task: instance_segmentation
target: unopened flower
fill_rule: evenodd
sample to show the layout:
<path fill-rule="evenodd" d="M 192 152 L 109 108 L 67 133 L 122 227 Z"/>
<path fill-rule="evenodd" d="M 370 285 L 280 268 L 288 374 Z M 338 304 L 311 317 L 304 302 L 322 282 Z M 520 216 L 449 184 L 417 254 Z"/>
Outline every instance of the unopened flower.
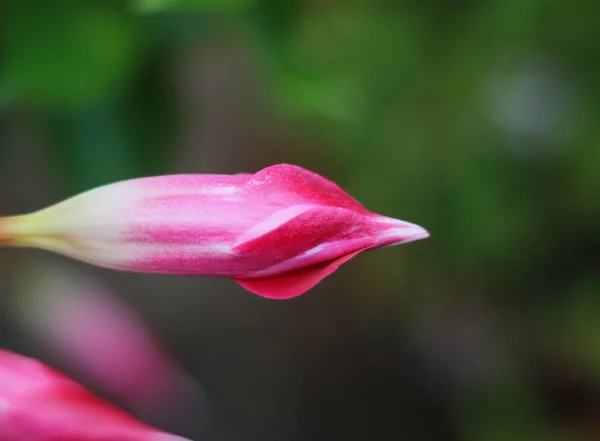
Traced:
<path fill-rule="evenodd" d="M 304 293 L 344 263 L 362 251 L 422 239 L 428 236 L 427 231 L 417 225 L 376 214 L 366 209 L 331 181 L 297 166 L 282 164 L 266 168 L 253 175 L 174 175 L 133 179 L 96 188 L 34 213 L 0 219 L 1 242 L 6 245 L 36 247 L 59 253 L 97 265 L 123 270 L 154 273 L 228 276 L 252 292 L 269 298 L 290 298 Z"/>
<path fill-rule="evenodd" d="M 170 441 L 185 441 L 183 438 L 160 431 L 140 421 L 114 406 L 102 400 L 68 377 L 36 360 L 5 350 L 0 349 L 0 440 L 5 441 Z"/>
<path fill-rule="evenodd" d="M 201 385 L 188 375 L 141 318 L 113 289 L 79 268 L 57 262 L 56 259 L 37 259 L 27 259 L 24 270 L 12 271 L 16 274 L 13 294 L 7 308 L 13 324 L 43 350 L 51 354 L 57 363 L 120 401 L 141 416 L 162 417 L 168 413 L 174 415 L 190 408 L 202 410 L 202 414 L 206 413 L 205 395 Z"/>

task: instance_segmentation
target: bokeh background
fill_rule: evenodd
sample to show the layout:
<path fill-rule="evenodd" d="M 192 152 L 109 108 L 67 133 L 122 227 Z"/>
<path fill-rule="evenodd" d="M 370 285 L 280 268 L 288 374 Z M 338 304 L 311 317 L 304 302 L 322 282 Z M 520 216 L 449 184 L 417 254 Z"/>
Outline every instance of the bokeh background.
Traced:
<path fill-rule="evenodd" d="M 331 178 L 372 210 L 423 225 L 431 232 L 430 240 L 360 255 L 301 298 L 280 302 L 261 299 L 225 279 L 131 274 L 96 268 L 33 250 L 0 249 L 1 345 L 54 364 L 154 424 L 197 441 L 398 441 L 584 441 L 600 439 L 600 6 L 595 0 L 136 0 L 128 1 L 4 0 L 0 8 L 0 203 L 3 215 L 34 210 L 95 186 L 122 179 L 168 173 L 248 173 L 280 161 L 298 164 Z M 193 394 L 178 406 L 158 398 L 150 412 L 133 405 L 92 374 L 94 370 L 69 353 L 108 351 L 106 357 L 127 361 L 132 352 L 107 337 L 114 324 L 91 309 L 78 320 L 42 301 L 44 294 L 109 290 L 127 314 L 138 315 L 177 367 L 188 374 Z M 49 336 L 59 324 L 69 324 L 67 335 L 86 336 L 79 328 L 94 316 L 99 338 L 64 351 Z"/>

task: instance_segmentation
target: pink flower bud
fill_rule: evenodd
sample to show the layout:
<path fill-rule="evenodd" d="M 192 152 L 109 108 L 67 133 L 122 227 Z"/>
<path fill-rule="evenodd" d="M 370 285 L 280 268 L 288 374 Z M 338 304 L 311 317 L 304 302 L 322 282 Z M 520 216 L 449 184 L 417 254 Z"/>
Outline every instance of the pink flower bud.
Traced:
<path fill-rule="evenodd" d="M 33 359 L 25 357 L 9 351 L 0 349 L 0 440 L 5 441 L 155 441 L 186 441 L 182 438 L 160 431 L 138 420 L 121 410 L 97 397 L 83 387 L 61 373 Z"/>
<path fill-rule="evenodd" d="M 62 265 L 51 259 L 35 259 L 27 262 L 24 271 L 17 271 L 16 290 L 8 309 L 13 322 L 24 334 L 28 334 L 65 367 L 119 400 L 138 414 L 163 415 L 168 408 L 172 412 L 180 411 L 191 405 L 195 408 L 203 407 L 206 403 L 199 402 L 198 395 L 204 395 L 201 386 L 187 374 L 156 337 L 140 317 L 108 286 L 86 273 L 68 265 Z"/>
<path fill-rule="evenodd" d="M 175 175 L 135 179 L 99 187 L 32 214 L 10 217 L 0 220 L 1 241 L 7 245 L 43 248 L 94 264 L 117 269 L 151 273 L 210 275 L 230 277 L 247 289 L 261 296 L 272 298 L 290 298 L 304 293 L 361 251 L 404 243 L 428 237 L 428 232 L 417 225 L 379 215 L 368 210 L 332 182 L 312 172 L 293 165 L 281 164 L 266 168 L 253 175 Z"/>

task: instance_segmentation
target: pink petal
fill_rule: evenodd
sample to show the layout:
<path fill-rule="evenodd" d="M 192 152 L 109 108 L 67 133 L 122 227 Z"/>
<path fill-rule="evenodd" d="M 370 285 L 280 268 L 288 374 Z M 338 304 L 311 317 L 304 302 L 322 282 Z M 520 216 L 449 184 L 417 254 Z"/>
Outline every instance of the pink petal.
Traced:
<path fill-rule="evenodd" d="M 9 305 L 14 324 L 53 354 L 59 363 L 84 378 L 138 412 L 155 411 L 165 408 L 183 408 L 196 399 L 192 397 L 201 387 L 189 377 L 169 354 L 140 317 L 107 286 L 86 273 L 48 259 L 30 260 L 15 284 L 15 302 Z"/>
<path fill-rule="evenodd" d="M 168 440 L 165 433 L 142 422 L 111 404 L 100 399 L 84 388 L 58 371 L 47 366 L 36 360 L 22 356 L 10 351 L 0 349 L 0 441 L 146 441 L 156 439 Z"/>
<path fill-rule="evenodd" d="M 394 245 L 427 237 L 428 233 L 419 226 L 379 215 L 368 210 L 332 181 L 300 167 L 288 164 L 279 164 L 265 168 L 252 175 L 176 175 L 134 179 L 97 188 L 30 215 L 0 219 L 0 238 L 13 239 L 12 245 L 39 247 L 97 265 L 122 270 L 152 273 L 208 275 L 245 279 L 280 275 L 314 265 L 325 264 L 359 250 Z"/>
<path fill-rule="evenodd" d="M 234 279 L 239 285 L 252 292 L 263 297 L 273 299 L 288 299 L 299 296 L 312 288 L 326 277 L 336 271 L 340 265 L 349 260 L 364 250 L 359 250 L 342 257 L 324 263 L 302 268 L 284 273 L 279 275 L 257 278 L 238 278 Z"/>

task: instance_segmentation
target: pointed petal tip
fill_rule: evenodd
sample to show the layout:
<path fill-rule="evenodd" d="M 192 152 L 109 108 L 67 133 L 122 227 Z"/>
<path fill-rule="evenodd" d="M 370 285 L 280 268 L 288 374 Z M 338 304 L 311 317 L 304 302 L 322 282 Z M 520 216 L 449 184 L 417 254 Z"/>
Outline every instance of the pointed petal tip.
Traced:
<path fill-rule="evenodd" d="M 422 227 L 414 226 L 416 227 L 404 228 L 399 230 L 397 234 L 402 237 L 398 242 L 398 244 L 402 244 L 416 241 L 425 239 L 429 237 L 430 233 Z"/>
<path fill-rule="evenodd" d="M 192 440 L 178 436 L 166 433 L 161 433 L 154 435 L 151 439 L 151 441 L 190 441 Z"/>
<path fill-rule="evenodd" d="M 413 229 L 415 230 L 412 236 L 412 240 L 422 240 L 430 237 L 430 235 L 429 231 L 421 227 L 420 227 Z"/>
<path fill-rule="evenodd" d="M 390 228 L 384 233 L 384 237 L 388 238 L 386 246 L 398 245 L 425 239 L 429 237 L 430 235 L 429 231 L 419 225 L 397 219 L 389 218 L 384 218 L 383 222 L 390 225 Z"/>

